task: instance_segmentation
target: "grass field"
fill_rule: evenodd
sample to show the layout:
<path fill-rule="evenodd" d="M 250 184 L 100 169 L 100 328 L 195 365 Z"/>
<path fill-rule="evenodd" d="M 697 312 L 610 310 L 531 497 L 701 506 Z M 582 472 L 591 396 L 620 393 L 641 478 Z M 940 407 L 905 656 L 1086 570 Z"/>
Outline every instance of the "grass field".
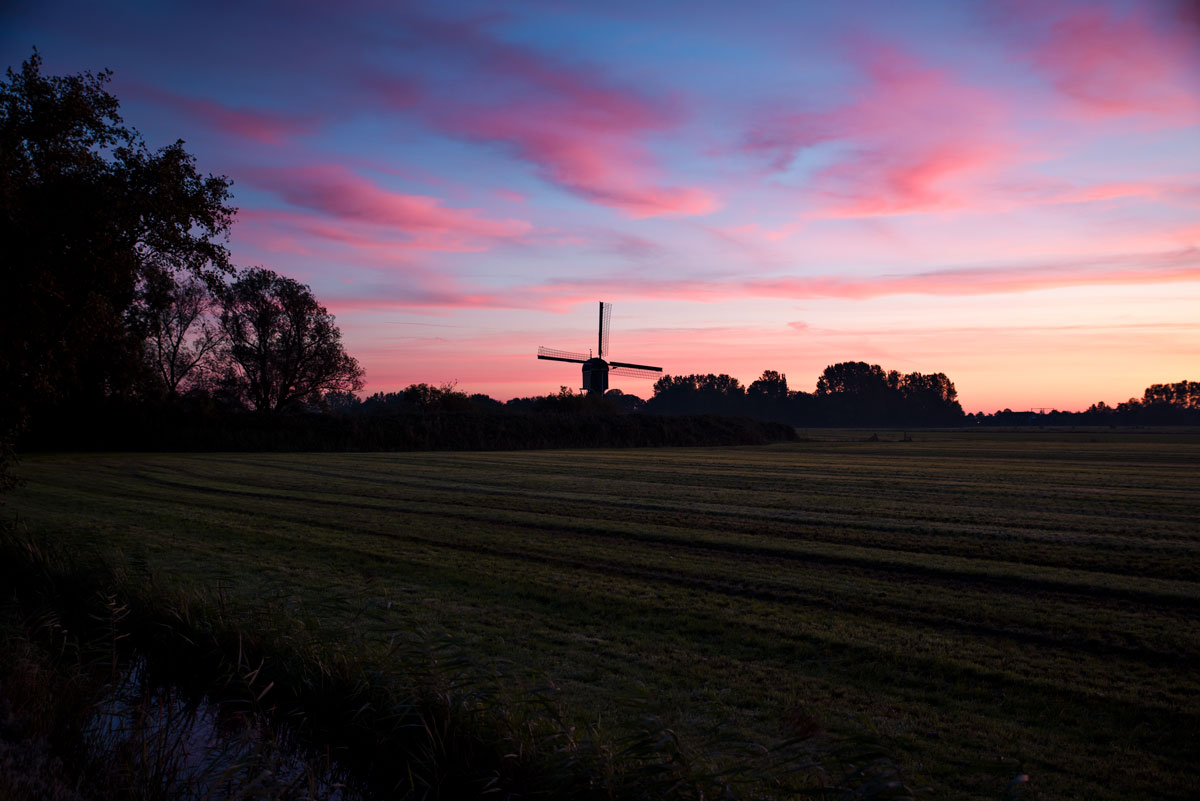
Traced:
<path fill-rule="evenodd" d="M 416 627 L 448 631 L 481 659 L 509 659 L 518 672 L 551 677 L 579 719 L 633 717 L 647 706 L 686 734 L 719 723 L 770 741 L 815 723 L 836 734 L 870 722 L 905 769 L 934 785 L 936 797 L 998 798 L 1019 764 L 1041 798 L 1196 798 L 1200 785 L 1200 434 L 1068 434 L 915 433 L 915 442 L 835 440 L 755 448 L 485 453 L 323 454 L 88 454 L 27 456 L 19 470 L 29 481 L 8 504 L 33 530 L 150 563 L 172 581 L 248 598 L 299 594 L 312 610 L 380 634 Z"/>

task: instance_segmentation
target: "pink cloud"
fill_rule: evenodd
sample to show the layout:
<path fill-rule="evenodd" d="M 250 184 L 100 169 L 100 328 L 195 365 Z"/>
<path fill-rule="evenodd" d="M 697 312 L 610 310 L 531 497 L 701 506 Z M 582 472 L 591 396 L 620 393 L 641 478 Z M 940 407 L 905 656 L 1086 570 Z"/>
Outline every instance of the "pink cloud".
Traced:
<path fill-rule="evenodd" d="M 599 239 L 599 248 L 604 251 L 614 253 L 632 261 L 645 261 L 661 257 L 665 251 L 662 245 L 651 239 L 617 231 L 600 232 Z"/>
<path fill-rule="evenodd" d="M 1002 96 L 965 84 L 946 71 L 928 67 L 893 46 L 860 42 L 851 49 L 866 77 L 865 85 L 847 102 L 828 111 L 798 113 L 776 118 L 762 125 L 749 136 L 744 146 L 748 152 L 766 157 L 774 169 L 785 169 L 803 150 L 827 143 L 845 145 L 832 164 L 817 171 L 812 181 L 819 205 L 817 216 L 856 217 L 952 210 L 969 205 L 972 199 L 969 182 L 995 173 L 1015 159 L 1019 147 L 1008 130 L 1008 102 Z"/>
<path fill-rule="evenodd" d="M 1175 19 L 1157 20 L 1144 8 L 1136 7 L 1120 17 L 1114 9 L 1091 4 L 1073 6 L 1053 21 L 1031 52 L 1032 62 L 1071 103 L 1076 110 L 1092 118 L 1145 114 L 1196 123 L 1200 109 L 1200 75 L 1197 71 L 1196 55 L 1200 40 L 1197 31 Z M 1038 22 L 1045 16 L 1045 10 L 1040 6 L 1028 13 Z"/>
<path fill-rule="evenodd" d="M 317 242 L 348 248 L 350 256 L 368 264 L 376 262 L 380 253 L 396 255 L 413 251 L 434 251 L 454 253 L 471 253 L 484 252 L 492 248 L 495 240 L 481 238 L 455 231 L 430 233 L 343 220 L 332 223 L 320 215 L 291 210 L 265 209 L 244 209 L 239 211 L 237 222 L 239 239 L 269 250 L 311 253 L 311 246 Z"/>
<path fill-rule="evenodd" d="M 613 84 L 594 69 L 549 57 L 527 47 L 502 42 L 475 23 L 448 23 L 427 19 L 412 19 L 408 25 L 422 47 L 442 48 L 467 62 L 467 76 L 454 86 L 426 92 L 422 111 L 433 125 L 449 134 L 466 139 L 497 144 L 533 165 L 544 179 L 593 202 L 616 209 L 634 218 L 706 214 L 718 208 L 714 194 L 704 188 L 668 185 L 662 181 L 661 172 L 644 139 L 673 130 L 681 119 L 673 104 Z M 439 103 L 434 99 L 441 96 L 452 98 Z"/>
<path fill-rule="evenodd" d="M 821 298 L 866 299 L 890 295 L 913 294 L 960 296 L 1002 294 L 1082 286 L 1115 285 L 1135 285 L 1200 280 L 1200 250 L 1186 250 L 1150 256 L 1119 257 L 1106 260 L 1009 268 L 958 269 L 928 272 L 905 276 L 883 276 L 862 280 L 827 277 L 757 281 L 746 285 L 749 292 L 797 298 Z"/>
<path fill-rule="evenodd" d="M 123 82 L 122 89 L 128 95 L 170 108 L 207 127 L 229 136 L 251 140 L 262 144 L 276 146 L 282 144 L 286 139 L 313 132 L 318 126 L 318 119 L 313 115 L 303 115 L 253 108 L 235 108 L 213 101 L 185 96 L 144 84 Z"/>
<path fill-rule="evenodd" d="M 738 297 L 764 297 L 793 300 L 829 298 L 859 300 L 906 294 L 953 296 L 971 296 L 1013 293 L 1083 286 L 1139 285 L 1200 280 L 1200 248 L 1188 247 L 1182 250 L 1012 267 L 948 269 L 908 275 L 882 275 L 853 278 L 836 276 L 788 277 L 742 281 L 699 281 L 625 278 L 562 282 L 529 288 L 530 292 L 554 293 L 560 302 L 581 302 L 598 294 L 621 292 L 628 297 L 713 302 Z"/>
<path fill-rule="evenodd" d="M 418 84 L 414 81 L 373 71 L 360 77 L 360 82 L 365 89 L 377 98 L 383 100 L 385 107 L 394 110 L 405 110 L 415 106 L 423 99 L 422 91 Z"/>
<path fill-rule="evenodd" d="M 510 203 L 526 203 L 529 199 L 527 195 L 513 190 L 505 189 L 497 189 L 494 193 L 496 196 Z"/>
<path fill-rule="evenodd" d="M 490 308 L 494 309 L 519 308 L 503 297 L 494 294 L 415 287 L 376 285 L 359 294 L 329 295 L 326 305 L 330 311 L 336 314 L 418 308 L 467 309 Z"/>
<path fill-rule="evenodd" d="M 657 186 L 656 172 L 646 151 L 635 138 L 645 130 L 637 118 L 622 118 L 620 109 L 610 109 L 614 116 L 596 115 L 597 109 L 585 109 L 587 97 L 559 97 L 492 109 L 458 109 L 441 115 L 441 124 L 457 134 L 474 139 L 502 143 L 522 158 L 536 165 L 542 177 L 598 204 L 620 210 L 632 218 L 709 214 L 718 207 L 714 194 L 701 188 Z"/>
<path fill-rule="evenodd" d="M 1190 186 L 1176 181 L 1114 181 L 1081 186 L 1054 180 L 1036 179 L 1028 181 L 998 186 L 996 198 L 986 208 L 990 211 L 1005 211 L 1014 205 L 1046 205 L 1095 203 L 1122 200 L 1145 200 L 1178 202 L 1185 199 Z"/>
<path fill-rule="evenodd" d="M 1147 182 L 1121 182 L 1099 184 L 1064 193 L 1054 198 L 1052 202 L 1061 203 L 1081 203 L 1140 197 L 1155 197 L 1163 191 L 1163 187 Z"/>
<path fill-rule="evenodd" d="M 346 223 L 371 225 L 413 237 L 417 243 L 432 249 L 479 249 L 479 240 L 510 239 L 522 236 L 532 229 L 530 222 L 514 219 L 489 219 L 474 209 L 446 208 L 440 198 L 394 192 L 380 187 L 340 166 L 328 165 L 302 168 L 250 168 L 239 171 L 238 177 L 275 194 L 289 204 L 337 220 L 339 228 L 322 221 L 292 217 L 292 222 L 313 234 L 358 245 L 370 240 L 378 242 L 378 232 L 357 242 L 354 232 L 347 233 L 340 226 Z"/>

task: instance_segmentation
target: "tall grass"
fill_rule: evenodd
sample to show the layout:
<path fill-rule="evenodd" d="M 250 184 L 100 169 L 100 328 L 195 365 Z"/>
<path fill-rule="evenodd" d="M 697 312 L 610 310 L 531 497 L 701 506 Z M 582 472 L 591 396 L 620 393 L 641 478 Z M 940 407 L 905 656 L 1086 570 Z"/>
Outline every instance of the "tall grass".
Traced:
<path fill-rule="evenodd" d="M 911 798 L 916 792 L 871 736 L 832 745 L 811 727 L 799 727 L 796 738 L 770 746 L 731 741 L 717 732 L 699 742 L 686 742 L 652 715 L 612 725 L 571 726 L 551 684 L 536 688 L 498 665 L 479 663 L 445 634 L 399 631 L 384 647 L 364 639 L 353 625 L 330 626 L 293 598 L 266 598 L 256 609 L 233 604 L 219 592 L 186 594 L 164 584 L 147 565 L 124 568 L 95 556 L 71 555 L 10 525 L 0 532 L 0 586 L 7 587 L 0 623 L 0 797 L 61 799 L 554 798 L 604 799 Z"/>

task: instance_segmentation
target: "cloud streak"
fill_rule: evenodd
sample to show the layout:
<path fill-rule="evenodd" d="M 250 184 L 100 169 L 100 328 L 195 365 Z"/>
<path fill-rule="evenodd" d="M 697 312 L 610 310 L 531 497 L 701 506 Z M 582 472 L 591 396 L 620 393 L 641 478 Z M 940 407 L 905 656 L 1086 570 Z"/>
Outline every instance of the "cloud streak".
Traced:
<path fill-rule="evenodd" d="M 953 210 L 968 207 L 973 200 L 964 183 L 994 174 L 1013 161 L 1018 147 L 1009 129 L 1007 99 L 960 81 L 948 70 L 934 69 L 894 45 L 860 40 L 849 49 L 865 80 L 849 101 L 827 110 L 794 113 L 765 120 L 745 137 L 743 150 L 767 161 L 773 170 L 786 170 L 804 151 L 822 145 L 842 145 L 833 162 L 815 172 L 811 184 L 818 201 L 817 217 L 864 217 Z"/>
<path fill-rule="evenodd" d="M 182 95 L 149 85 L 135 82 L 122 82 L 125 94 L 169 109 L 200 125 L 228 137 L 247 140 L 270 146 L 277 146 L 292 138 L 313 133 L 320 127 L 317 115 L 265 110 L 260 108 L 234 107 L 210 100 Z"/>
<path fill-rule="evenodd" d="M 662 181 L 662 171 L 644 140 L 673 131 L 681 116 L 673 104 L 616 84 L 596 69 L 547 56 L 530 47 L 506 43 L 487 32 L 485 22 L 449 22 L 411 16 L 404 23 L 416 47 L 435 50 L 459 63 L 464 71 L 448 86 L 426 86 L 413 110 L 439 130 L 465 140 L 494 144 L 533 166 L 543 179 L 596 204 L 614 208 L 633 218 L 704 215 L 718 208 L 713 192 L 696 186 L 674 186 Z M 412 103 L 411 81 L 404 81 L 401 102 Z M 367 80 L 378 85 L 388 80 L 372 76 Z"/>
<path fill-rule="evenodd" d="M 417 272 L 400 281 L 360 284 L 330 297 L 329 307 L 349 311 L 401 309 L 523 309 L 562 312 L 602 296 L 619 296 L 630 301 L 661 300 L 723 304 L 749 298 L 766 298 L 791 301 L 814 300 L 863 301 L 901 295 L 964 297 L 999 295 L 1091 286 L 1129 286 L 1200 281 L 1200 248 L 1190 247 L 1174 251 L 1119 256 L 1097 259 L 1053 262 L 1032 266 L 945 269 L 906 275 L 878 275 L 852 278 L 826 275 L 731 281 L 664 279 L 629 274 L 586 280 L 561 280 L 541 284 L 487 289 L 464 285 L 449 277 Z"/>
<path fill-rule="evenodd" d="M 562 293 L 576 293 L 576 300 L 582 301 L 599 292 L 622 292 L 629 297 L 713 302 L 739 297 L 762 297 L 793 300 L 835 299 L 862 300 L 898 295 L 974 296 L 1016 293 L 1084 286 L 1139 285 L 1186 281 L 1200 281 L 1200 248 L 1191 247 L 1176 251 L 1122 256 L 1029 266 L 938 270 L 904 275 L 881 275 L 858 278 L 835 276 L 789 277 L 736 281 L 706 281 L 632 279 L 561 282 L 535 287 L 530 291 Z"/>
<path fill-rule="evenodd" d="M 477 209 L 447 207 L 440 198 L 396 192 L 383 188 L 338 165 L 323 165 L 303 168 L 249 168 L 239 171 L 238 177 L 272 193 L 291 206 L 316 215 L 268 211 L 259 218 L 297 228 L 315 236 L 359 247 L 390 247 L 402 244 L 423 249 L 461 251 L 486 249 L 489 241 L 519 238 L 533 230 L 530 222 L 517 219 L 495 219 L 483 216 Z M 344 224 L 370 227 L 371 233 L 347 231 Z M 398 243 L 397 235 L 405 237 Z"/>

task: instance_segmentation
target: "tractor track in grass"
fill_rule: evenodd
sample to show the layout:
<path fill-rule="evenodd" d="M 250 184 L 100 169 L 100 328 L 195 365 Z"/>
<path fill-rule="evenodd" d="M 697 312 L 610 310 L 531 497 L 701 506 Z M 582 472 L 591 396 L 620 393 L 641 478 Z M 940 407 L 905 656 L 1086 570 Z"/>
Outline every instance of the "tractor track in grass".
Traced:
<path fill-rule="evenodd" d="M 869 532 L 894 540 L 890 542 L 858 536 L 866 543 L 857 547 L 914 555 L 939 555 L 992 563 L 1020 561 L 1024 565 L 1052 568 L 1069 567 L 1060 561 L 1031 559 L 1032 547 L 1011 551 L 1012 541 L 1048 547 L 1056 543 L 1054 538 L 1027 534 L 1020 529 L 1003 530 L 997 527 L 964 526 L 926 521 L 911 523 L 871 523 L 858 516 L 812 516 L 728 507 L 711 504 L 700 510 L 693 504 L 685 505 L 626 501 L 619 505 L 607 505 L 608 511 L 658 512 L 670 516 L 670 528 L 703 530 L 719 522 L 721 529 L 791 541 L 847 544 L 847 532 Z M 535 493 L 484 486 L 472 489 L 463 484 L 441 490 L 458 492 L 460 497 L 443 498 L 440 503 L 461 506 L 461 501 L 478 496 L 500 497 L 553 502 L 560 508 L 564 500 L 585 505 L 604 502 L 604 497 L 579 493 Z M 926 543 L 929 538 L 964 540 L 981 536 L 1002 537 L 1011 550 L 982 559 L 965 554 L 963 550 Z M 323 494 L 356 500 L 354 504 L 434 504 L 436 496 L 424 492 L 420 497 L 397 497 L 345 493 L 323 490 Z M 1153 543 L 1137 543 L 1143 551 L 1149 548 L 1164 559 L 1172 558 L 1184 571 L 1190 551 L 1173 536 Z M 417 490 L 427 489 L 427 485 L 399 479 L 365 479 L 361 480 L 389 486 L 405 486 Z M 181 489 L 200 489 L 202 485 L 147 475 L 147 480 L 175 483 Z M 1124 576 L 1161 577 L 1161 572 L 1148 575 L 1126 561 Z M 1121 538 L 1111 543 L 1111 550 L 1121 552 L 1135 544 L 1133 538 Z M 225 481 L 213 486 L 212 476 L 193 476 L 210 482 L 209 490 L 234 492 Z M 505 513 L 520 514 L 525 510 L 488 507 L 486 514 Z M 1104 551 L 1104 544 L 1089 542 L 1077 544 Z M 821 535 L 820 531 L 836 526 L 835 533 Z M 906 537 L 903 543 L 894 542 L 896 534 Z M 646 522 L 646 517 L 628 520 L 634 523 Z M 1089 568 L 1096 573 L 1110 572 L 1097 567 Z M 1192 577 L 1182 573 L 1178 578 L 1186 581 Z M 315 500 L 311 494 L 294 496 Z M 763 528 L 764 523 L 776 528 Z"/>
<path fill-rule="evenodd" d="M 565 557 L 552 548 L 503 548 L 479 541 L 463 542 L 418 533 L 424 526 L 382 529 L 349 522 L 337 523 L 300 514 L 275 513 L 273 519 L 310 527 L 387 540 L 401 540 L 468 554 L 480 554 L 586 572 L 594 572 L 727 596 L 880 618 L 900 623 L 1006 640 L 1020 645 L 1057 648 L 1095 655 L 1119 657 L 1155 667 L 1184 665 L 1200 657 L 1200 652 L 1176 652 L 1064 634 L 1042 632 L 1030 627 L 1000 626 L 923 612 L 908 605 L 892 610 L 881 600 L 858 601 L 845 594 L 835 600 L 783 583 L 757 580 L 754 586 L 712 575 L 649 568 L 591 555 L 585 560 Z M 686 544 L 676 539 L 583 526 L 567 529 L 559 525 L 532 526 L 519 523 L 514 531 L 536 528 L 580 539 L 637 542 L 667 547 L 676 553 L 702 557 L 749 557 L 774 564 L 791 563 L 805 569 L 816 565 L 838 567 L 844 579 L 872 577 L 893 582 L 897 576 L 924 578 L 923 584 L 951 590 L 979 590 L 980 576 L 942 571 L 902 569 L 893 563 L 792 554 L 780 555 L 776 550 L 721 544 Z M 1078 585 L 1057 586 L 1041 582 L 1021 585 L 1020 593 L 1007 578 L 998 577 L 989 584 L 1007 595 L 1018 595 L 1056 603 L 1069 603 L 1080 598 L 1108 603 L 1136 600 L 1146 603 L 1145 594 L 1123 594 L 1110 588 L 1092 587 L 1084 593 Z M 403 511 L 409 517 L 500 523 L 494 517 L 473 513 L 455 513 L 442 509 L 420 512 Z M 249 499 L 293 500 L 292 496 L 255 491 L 192 487 L 203 494 L 216 492 Z M 1150 606 L 1181 613 L 1193 611 L 1197 605 L 1180 606 L 1176 597 L 1165 600 L 1152 594 Z M 361 502 L 313 499 L 317 505 L 363 509 Z M 206 509 L 212 504 L 176 498 L 174 502 Z"/>
<path fill-rule="evenodd" d="M 792 505 L 784 507 L 756 505 L 753 511 L 730 512 L 723 505 L 691 500 L 686 503 L 668 503 L 645 501 L 623 501 L 622 506 L 649 510 L 672 511 L 693 508 L 716 517 L 734 516 L 766 521 L 776 520 L 787 522 L 799 517 L 799 521 L 815 524 L 835 523 L 889 532 L 900 532 L 918 529 L 924 534 L 937 535 L 938 527 L 969 526 L 980 529 L 980 533 L 1003 533 L 1007 536 L 1029 536 L 1036 531 L 1067 532 L 1087 532 L 1098 517 L 1094 512 L 1073 515 L 1079 524 L 1075 529 L 1063 526 L 1065 515 L 1058 513 L 1054 519 L 1037 526 L 1027 522 L 1023 528 L 980 525 L 964 519 L 932 519 L 928 517 L 928 506 L 922 506 L 924 514 L 911 513 L 898 519 L 918 521 L 921 527 L 905 523 L 869 521 L 879 513 L 874 509 L 865 509 L 855 512 L 830 512 L 828 502 L 829 493 L 823 493 L 823 501 L 806 507 Z M 613 482 L 608 495 L 567 490 L 549 491 L 460 480 L 453 481 L 369 473 L 355 474 L 273 461 L 274 469 L 344 481 L 348 480 L 391 486 L 404 486 L 420 490 L 430 488 L 493 496 L 554 500 L 564 497 L 572 497 L 589 502 L 610 501 L 613 493 L 626 492 L 632 487 L 643 487 L 647 484 L 699 489 L 696 485 L 661 482 L 634 481 L 625 476 Z M 1172 500 L 1191 511 L 1186 514 L 1173 515 L 1162 508 L 1164 489 L 1154 495 L 1156 523 L 1176 523 L 1187 528 L 1176 536 L 1200 543 L 1200 514 L 1196 514 L 1188 490 L 1170 492 Z M 1110 514 L 1105 512 L 1105 519 L 1145 520 L 1145 514 L 1132 512 Z M 754 490 L 757 495 L 782 494 L 787 488 Z M 976 507 L 993 516 L 996 509 L 990 507 Z M 1045 496 L 1059 503 L 1063 500 L 1059 494 Z M 860 497 L 855 493 L 844 493 L 845 497 Z"/>
<path fill-rule="evenodd" d="M 503 523 L 526 529 L 535 529 L 696 549 L 732 556 L 753 556 L 790 562 L 854 568 L 881 576 L 898 574 L 917 577 L 951 587 L 984 583 L 1010 591 L 1019 589 L 1025 594 L 1047 593 L 1061 597 L 1079 596 L 1117 601 L 1132 601 L 1169 610 L 1200 610 L 1200 588 L 1177 582 L 1194 594 L 1183 594 L 1086 582 L 1088 578 L 1111 581 L 1138 577 L 1104 572 L 1072 571 L 1074 580 L 1022 576 L 1014 572 L 1025 566 L 991 560 L 972 560 L 962 556 L 950 558 L 972 563 L 958 570 L 908 561 L 896 561 L 886 556 L 842 555 L 833 553 L 708 540 L 687 542 L 681 538 L 579 523 L 577 517 L 544 515 L 534 520 L 506 520 L 494 510 L 467 511 L 462 506 L 404 499 L 408 507 L 400 511 L 391 505 L 376 504 L 376 511 L 482 523 Z M 258 500 L 297 501 L 297 495 L 283 493 L 215 487 L 200 487 L 193 484 L 146 476 L 145 480 L 164 486 L 210 495 L 224 495 Z M 310 498 L 305 503 L 328 507 L 354 509 L 372 508 L 358 499 Z M 891 556 L 902 554 L 915 559 L 930 555 L 924 552 L 894 551 Z M 978 567 L 1002 567 L 1008 570 L 964 569 Z M 413 509 L 414 504 L 435 507 L 422 511 Z"/>

